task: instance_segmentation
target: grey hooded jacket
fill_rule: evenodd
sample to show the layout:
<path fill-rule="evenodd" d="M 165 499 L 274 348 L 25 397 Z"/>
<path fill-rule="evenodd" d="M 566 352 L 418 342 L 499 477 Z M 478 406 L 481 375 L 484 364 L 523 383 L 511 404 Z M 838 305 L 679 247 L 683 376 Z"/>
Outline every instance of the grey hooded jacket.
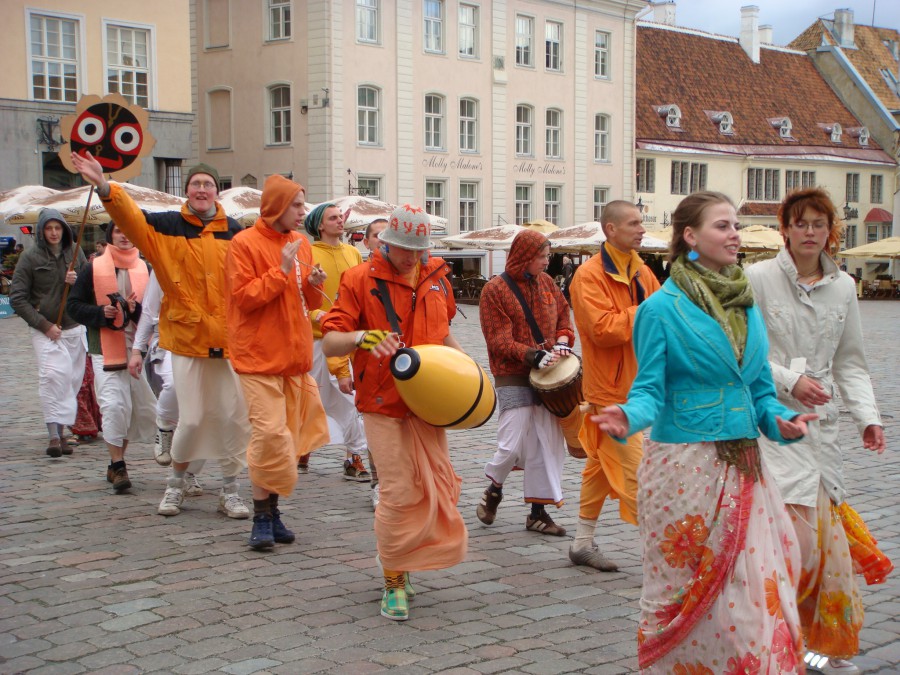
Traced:
<path fill-rule="evenodd" d="M 57 320 L 65 286 L 65 277 L 68 266 L 76 254 L 75 270 L 78 274 L 87 262 L 80 248 L 76 251 L 72 231 L 62 215 L 54 209 L 44 209 L 40 214 L 35 233 L 35 245 L 22 254 L 16 266 L 10 290 L 10 303 L 15 312 L 25 320 L 28 325 L 45 333 Z M 62 223 L 63 234 L 59 254 L 55 256 L 44 237 L 44 228 L 51 219 Z M 61 327 L 64 330 L 79 325 L 63 312 Z"/>

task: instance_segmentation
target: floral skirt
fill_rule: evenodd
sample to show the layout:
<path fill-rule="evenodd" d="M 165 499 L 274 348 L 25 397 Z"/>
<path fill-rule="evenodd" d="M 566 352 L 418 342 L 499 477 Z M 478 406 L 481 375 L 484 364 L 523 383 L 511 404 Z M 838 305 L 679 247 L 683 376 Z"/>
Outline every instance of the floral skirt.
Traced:
<path fill-rule="evenodd" d="M 739 471 L 735 464 L 719 459 L 715 443 L 667 444 L 644 440 L 644 458 L 638 473 L 638 501 L 639 523 L 644 549 L 641 613 L 638 636 L 638 656 L 642 672 L 699 675 L 750 673 L 769 674 L 802 672 L 802 640 L 796 598 L 800 557 L 794 531 L 778 490 L 764 466 L 758 476 L 756 471 Z"/>

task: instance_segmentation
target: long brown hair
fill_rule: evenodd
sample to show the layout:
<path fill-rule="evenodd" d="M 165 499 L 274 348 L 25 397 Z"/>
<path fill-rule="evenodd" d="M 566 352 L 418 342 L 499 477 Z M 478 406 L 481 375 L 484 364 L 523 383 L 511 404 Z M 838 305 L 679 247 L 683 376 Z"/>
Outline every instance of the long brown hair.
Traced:
<path fill-rule="evenodd" d="M 712 191 L 698 191 L 688 196 L 681 201 L 672 214 L 672 220 L 673 232 L 669 247 L 669 261 L 674 262 L 680 255 L 689 253 L 690 248 L 684 239 L 684 229 L 689 226 L 698 229 L 701 225 L 703 213 L 707 207 L 721 203 L 727 203 L 734 207 L 733 201 L 724 193 Z"/>
<path fill-rule="evenodd" d="M 786 248 L 790 248 L 788 232 L 791 223 L 800 219 L 807 207 L 826 216 L 828 221 L 829 233 L 824 249 L 827 254 L 833 257 L 839 249 L 843 237 L 844 225 L 837 213 L 836 208 L 827 191 L 820 187 L 793 190 L 785 197 L 778 210 L 778 218 L 781 232 L 785 239 Z"/>

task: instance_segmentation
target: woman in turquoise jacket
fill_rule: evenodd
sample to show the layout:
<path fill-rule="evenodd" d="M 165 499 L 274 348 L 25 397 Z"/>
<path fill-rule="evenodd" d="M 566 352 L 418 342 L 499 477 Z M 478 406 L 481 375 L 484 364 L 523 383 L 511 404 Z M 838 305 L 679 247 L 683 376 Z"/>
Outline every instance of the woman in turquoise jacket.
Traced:
<path fill-rule="evenodd" d="M 802 642 L 795 596 L 799 563 L 793 531 L 780 496 L 761 459 L 756 440 L 761 432 L 779 443 L 801 438 L 812 415 L 798 415 L 778 402 L 767 360 L 768 346 L 765 328 L 746 278 L 736 261 L 740 245 L 739 225 L 734 204 L 721 193 L 698 192 L 683 200 L 673 214 L 670 279 L 637 311 L 634 334 L 638 373 L 625 405 L 607 407 L 592 419 L 615 438 L 624 438 L 652 424 L 638 476 L 638 515 L 644 549 L 638 656 L 642 672 L 761 673 L 802 673 Z"/>

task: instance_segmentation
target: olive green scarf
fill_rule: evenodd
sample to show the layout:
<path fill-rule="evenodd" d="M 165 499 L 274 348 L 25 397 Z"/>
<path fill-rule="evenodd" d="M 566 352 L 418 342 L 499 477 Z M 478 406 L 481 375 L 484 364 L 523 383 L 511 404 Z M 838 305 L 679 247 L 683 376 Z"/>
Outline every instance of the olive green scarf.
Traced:
<path fill-rule="evenodd" d="M 747 333 L 746 308 L 754 304 L 752 289 L 742 269 L 737 265 L 730 265 L 722 268 L 721 272 L 716 272 L 686 260 L 683 254 L 672 263 L 670 275 L 676 285 L 684 291 L 692 301 L 719 323 L 730 343 L 738 363 L 741 362 L 746 343 Z"/>

